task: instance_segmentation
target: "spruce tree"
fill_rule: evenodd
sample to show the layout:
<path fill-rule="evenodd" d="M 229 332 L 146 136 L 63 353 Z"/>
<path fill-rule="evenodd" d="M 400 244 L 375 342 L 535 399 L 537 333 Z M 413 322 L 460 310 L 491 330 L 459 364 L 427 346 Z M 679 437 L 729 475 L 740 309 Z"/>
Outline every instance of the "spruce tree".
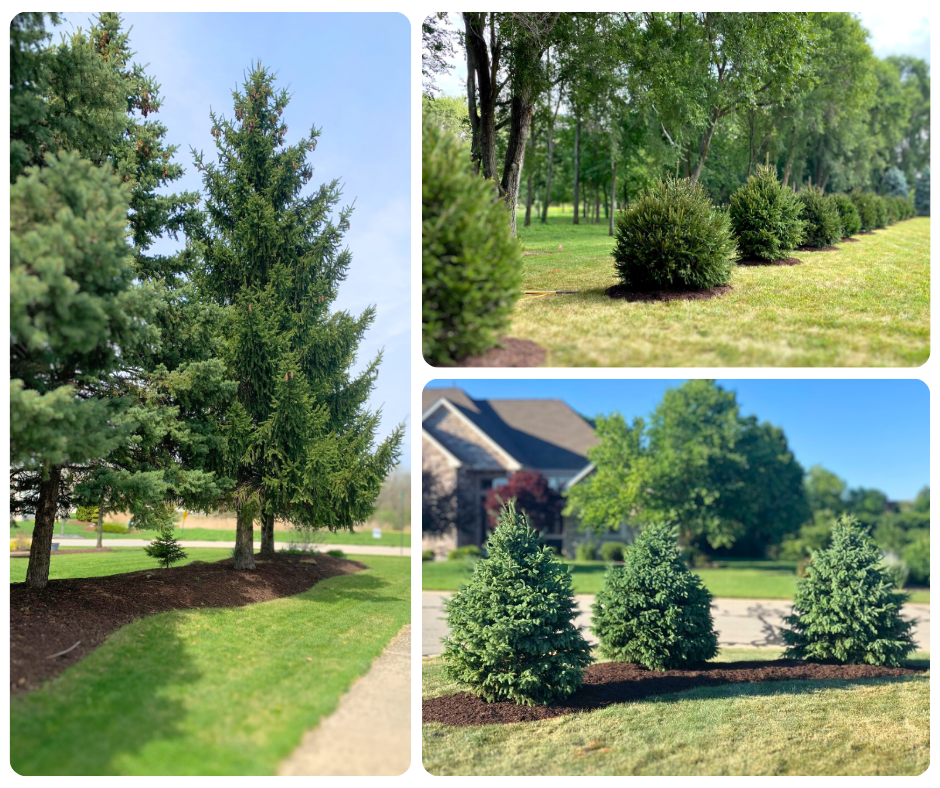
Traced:
<path fill-rule="evenodd" d="M 164 517 L 157 538 L 149 545 L 143 548 L 146 554 L 161 563 L 167 569 L 173 564 L 185 559 L 188 556 L 175 537 L 173 524 L 169 517 L 169 512 L 164 509 Z"/>
<path fill-rule="evenodd" d="M 686 667 L 713 658 L 717 652 L 717 637 L 710 608 L 711 596 L 699 577 L 691 573 L 681 558 L 673 529 L 665 523 L 651 523 L 645 527 L 625 554 L 623 566 L 612 566 L 606 571 L 604 587 L 597 597 L 593 609 L 593 629 L 599 640 L 601 652 L 614 661 L 638 663 L 652 670 L 668 670 Z"/>
<path fill-rule="evenodd" d="M 225 471 L 237 481 L 229 499 L 237 514 L 235 568 L 253 569 L 253 519 L 261 518 L 263 554 L 273 552 L 273 525 L 276 517 L 306 528 L 349 529 L 370 516 L 382 482 L 398 458 L 403 429 L 400 425 L 385 441 L 375 445 L 380 412 L 369 412 L 364 405 L 374 386 L 381 353 L 357 375 L 350 374 L 361 339 L 373 321 L 375 310 L 371 307 L 358 317 L 330 310 L 351 263 L 351 253 L 341 245 L 350 225 L 351 206 L 334 213 L 342 194 L 337 180 L 310 192 L 303 191 L 313 176 L 307 156 L 315 150 L 320 132 L 317 128 L 293 145 L 286 145 L 287 127 L 282 117 L 290 98 L 285 90 L 275 90 L 273 74 L 259 65 L 248 73 L 242 89 L 234 91 L 234 117 L 228 118 L 210 113 L 218 161 L 211 162 L 201 153 L 195 155 L 196 166 L 203 172 L 207 201 L 204 225 L 193 239 L 203 260 L 198 284 L 222 309 L 221 327 L 227 339 L 224 353 L 229 376 L 237 382 L 237 398 L 223 417 Z"/>
<path fill-rule="evenodd" d="M 445 674 L 488 702 L 509 701 L 521 705 L 549 704 L 567 698 L 583 684 L 583 670 L 591 661 L 590 648 L 573 622 L 574 610 L 571 575 L 510 502 L 504 507 L 500 521 L 487 543 L 488 557 L 477 561 L 470 581 L 445 604 L 451 634 L 444 641 Z"/>
<path fill-rule="evenodd" d="M 794 612 L 784 620 L 789 628 L 782 630 L 788 656 L 817 661 L 832 661 L 840 663 L 899 666 L 915 647 L 911 633 L 912 623 L 901 619 L 900 610 L 908 595 L 897 592 L 888 570 L 881 563 L 883 555 L 862 524 L 850 516 L 844 515 L 833 525 L 831 546 L 813 553 L 806 576 L 799 581 L 793 604 Z"/>

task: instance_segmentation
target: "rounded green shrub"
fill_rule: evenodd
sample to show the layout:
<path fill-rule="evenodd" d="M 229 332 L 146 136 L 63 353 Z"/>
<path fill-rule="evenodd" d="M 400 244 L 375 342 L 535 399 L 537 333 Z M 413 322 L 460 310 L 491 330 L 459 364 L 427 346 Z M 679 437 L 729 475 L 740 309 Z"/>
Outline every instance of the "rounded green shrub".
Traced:
<path fill-rule="evenodd" d="M 888 212 L 886 202 L 881 196 L 874 194 L 872 196 L 876 213 L 875 228 L 878 229 L 884 228 L 888 226 Z"/>
<path fill-rule="evenodd" d="M 598 550 L 597 545 L 591 541 L 578 542 L 575 548 L 575 559 L 581 561 L 596 561 Z"/>
<path fill-rule="evenodd" d="M 779 182 L 775 167 L 761 165 L 731 197 L 729 211 L 731 223 L 741 257 L 772 261 L 788 257 L 803 240 L 804 223 L 801 218 L 802 204 L 792 191 Z"/>
<path fill-rule="evenodd" d="M 910 570 L 909 579 L 910 583 L 914 585 L 930 586 L 930 535 L 928 529 L 923 529 L 914 534 L 910 542 L 904 547 L 902 555 Z"/>
<path fill-rule="evenodd" d="M 664 523 L 653 523 L 644 528 L 632 546 L 625 553 L 623 566 L 611 566 L 605 575 L 605 583 L 593 606 L 593 629 L 599 640 L 602 654 L 615 661 L 638 663 L 652 670 L 665 670 L 681 668 L 713 658 L 717 653 L 717 637 L 711 612 L 711 596 L 698 576 L 691 573 L 681 558 L 674 530 Z"/>
<path fill-rule="evenodd" d="M 915 185 L 914 204 L 916 210 L 916 214 L 920 216 L 930 216 L 930 169 L 928 165 L 921 173 Z"/>
<path fill-rule="evenodd" d="M 900 218 L 897 204 L 895 198 L 890 196 L 881 196 L 881 200 L 884 206 L 886 215 L 886 225 L 892 225 L 898 222 Z"/>
<path fill-rule="evenodd" d="M 430 550 L 422 550 L 422 562 L 434 561 L 435 557 L 434 551 L 429 549 Z"/>
<path fill-rule="evenodd" d="M 584 668 L 591 662 L 590 647 L 573 621 L 575 610 L 571 577 L 566 567 L 544 544 L 511 502 L 504 507 L 498 524 L 487 543 L 488 557 L 477 562 L 469 582 L 445 604 L 450 634 L 443 642 L 444 675 L 466 686 L 469 691 L 489 702 L 508 701 L 521 705 L 546 705 L 568 697 L 582 685 Z"/>
<path fill-rule="evenodd" d="M 493 347 L 507 327 L 511 311 L 521 292 L 522 257 L 519 242 L 512 234 L 505 202 L 497 198 L 493 183 L 471 174 L 467 149 L 454 134 L 426 119 L 423 125 L 422 180 L 422 296 L 423 356 L 433 365 L 448 365 Z"/>
<path fill-rule="evenodd" d="M 855 206 L 859 214 L 861 225 L 860 232 L 872 232 L 878 225 L 878 207 L 879 201 L 876 195 L 856 189 L 850 194 L 850 198 Z"/>
<path fill-rule="evenodd" d="M 782 630 L 788 657 L 842 663 L 899 666 L 915 647 L 911 634 L 911 623 L 900 618 L 900 610 L 908 595 L 896 592 L 889 570 L 882 564 L 882 553 L 863 526 L 853 518 L 844 515 L 833 526 L 831 547 L 814 552 L 805 577 L 798 582 L 793 605 L 794 612 L 784 620 L 789 627 Z"/>
<path fill-rule="evenodd" d="M 96 522 L 98 517 L 98 506 L 80 506 L 76 508 L 75 519 L 81 522 Z"/>
<path fill-rule="evenodd" d="M 728 284 L 736 250 L 726 213 L 715 208 L 702 186 L 687 179 L 668 179 L 656 183 L 618 215 L 614 251 L 615 269 L 621 285 L 634 290 L 692 290 L 703 289 Z"/>
<path fill-rule="evenodd" d="M 624 552 L 627 547 L 624 543 L 616 541 L 606 541 L 601 543 L 600 550 L 601 558 L 607 562 L 622 562 L 624 559 Z"/>
<path fill-rule="evenodd" d="M 823 247 L 830 246 L 838 242 L 843 236 L 841 218 L 836 202 L 817 187 L 811 185 L 801 190 L 797 196 L 802 205 L 802 217 L 805 222 L 803 245 L 811 247 Z"/>
<path fill-rule="evenodd" d="M 448 554 L 447 559 L 451 560 L 474 559 L 482 556 L 482 551 L 480 547 L 476 545 L 465 545 L 452 550 Z"/>
<path fill-rule="evenodd" d="M 851 237 L 858 233 L 861 229 L 861 220 L 857 209 L 851 199 L 846 194 L 834 194 L 833 199 L 840 215 L 843 237 Z"/>

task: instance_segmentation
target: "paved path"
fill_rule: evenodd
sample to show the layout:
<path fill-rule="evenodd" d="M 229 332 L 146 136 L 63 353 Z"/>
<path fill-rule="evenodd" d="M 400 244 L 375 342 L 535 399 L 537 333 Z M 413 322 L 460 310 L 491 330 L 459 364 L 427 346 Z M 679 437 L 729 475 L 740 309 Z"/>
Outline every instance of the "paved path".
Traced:
<path fill-rule="evenodd" d="M 395 636 L 365 675 L 356 681 L 340 701 L 336 711 L 315 728 L 305 733 L 299 746 L 279 767 L 279 776 L 399 776 L 407 770 L 411 761 L 410 731 L 411 639 L 411 625 L 408 624 Z"/>
<path fill-rule="evenodd" d="M 721 648 L 783 647 L 780 632 L 783 617 L 790 613 L 792 604 L 791 600 L 725 599 L 713 599 L 713 614 Z M 441 653 L 440 641 L 447 633 L 443 602 L 451 596 L 451 592 L 423 591 L 422 596 L 422 656 L 429 656 Z M 919 650 L 930 651 L 930 604 L 905 604 L 903 611 L 904 618 L 917 620 L 914 631 L 914 638 Z M 586 639 L 593 644 L 598 641 L 589 630 L 591 609 L 595 595 L 576 595 L 579 612 L 576 622 L 582 629 Z"/>
<path fill-rule="evenodd" d="M 411 556 L 411 547 L 396 547 L 385 545 L 320 544 L 316 543 L 317 548 L 322 552 L 335 549 L 342 550 L 345 554 L 396 556 Z M 236 546 L 234 541 L 183 540 L 178 543 L 185 548 L 209 548 L 232 549 Z M 151 544 L 152 539 L 102 539 L 102 547 L 143 547 Z M 60 539 L 52 538 L 62 546 L 71 546 L 94 547 L 95 540 Z M 287 549 L 287 545 L 283 543 L 276 543 L 277 549 Z M 254 542 L 255 549 L 260 550 L 260 542 Z"/>

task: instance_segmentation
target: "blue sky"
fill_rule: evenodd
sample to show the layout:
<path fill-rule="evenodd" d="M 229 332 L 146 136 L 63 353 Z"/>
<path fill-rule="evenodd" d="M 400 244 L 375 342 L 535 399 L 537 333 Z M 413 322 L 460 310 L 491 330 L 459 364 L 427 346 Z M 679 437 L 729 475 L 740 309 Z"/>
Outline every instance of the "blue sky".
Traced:
<path fill-rule="evenodd" d="M 377 319 L 360 348 L 360 365 L 369 361 L 382 346 L 386 351 L 370 406 L 383 408 L 382 435 L 406 418 L 410 408 L 410 108 L 410 24 L 404 15 L 392 13 L 249 13 L 123 13 L 137 61 L 160 82 L 164 103 L 158 117 L 168 129 L 168 142 L 179 145 L 176 159 L 187 171 L 173 190 L 200 189 L 202 183 L 192 163 L 190 147 L 210 153 L 214 148 L 208 110 L 232 116 L 231 95 L 252 63 L 258 61 L 277 73 L 276 87 L 287 87 L 293 98 L 285 112 L 289 144 L 308 133 L 312 124 L 323 129 L 311 159 L 315 175 L 308 189 L 338 177 L 344 186 L 344 203 L 357 202 L 346 239 L 354 261 L 334 308 L 358 313 L 371 304 L 377 305 Z M 89 13 L 69 13 L 55 34 L 88 27 Z M 406 435 L 402 465 L 410 468 L 410 439 Z"/>
<path fill-rule="evenodd" d="M 929 393 L 925 383 L 915 380 L 718 380 L 719 385 L 736 392 L 741 411 L 783 428 L 792 451 L 806 469 L 818 463 L 841 476 L 851 487 L 878 487 L 894 500 L 911 500 L 922 487 L 929 484 Z M 591 416 L 619 411 L 628 418 L 648 415 L 661 398 L 667 387 L 678 385 L 674 380 L 435 380 L 428 387 L 449 387 L 454 383 L 475 398 L 561 398 L 583 415 Z"/>

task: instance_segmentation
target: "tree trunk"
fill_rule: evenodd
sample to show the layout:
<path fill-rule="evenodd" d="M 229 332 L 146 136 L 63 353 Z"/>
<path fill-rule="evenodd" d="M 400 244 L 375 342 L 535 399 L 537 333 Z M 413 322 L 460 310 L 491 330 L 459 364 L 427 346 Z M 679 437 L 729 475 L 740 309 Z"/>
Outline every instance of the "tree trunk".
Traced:
<path fill-rule="evenodd" d="M 697 182 L 708 156 L 712 139 L 718 124 L 718 118 L 714 117 L 711 125 L 701 140 L 699 150 L 699 158 L 695 165 L 691 178 L 693 183 Z"/>
<path fill-rule="evenodd" d="M 594 213 L 593 222 L 595 224 L 599 223 L 600 215 L 600 188 L 598 184 L 595 188 Z"/>
<path fill-rule="evenodd" d="M 547 224 L 547 213 L 550 203 L 551 188 L 553 168 L 554 139 L 553 135 L 554 125 L 561 102 L 560 95 L 559 100 L 556 105 L 556 109 L 549 124 L 548 134 L 547 173 L 543 204 L 542 203 L 541 224 Z"/>
<path fill-rule="evenodd" d="M 103 532 L 103 501 L 98 505 L 97 528 L 97 541 L 96 546 L 99 550 L 102 548 Z"/>
<path fill-rule="evenodd" d="M 511 98 L 509 138 L 508 138 L 501 185 L 501 192 L 505 197 L 510 214 L 510 222 L 512 234 L 516 234 L 516 208 L 521 179 L 525 151 L 535 107 L 531 97 L 531 91 L 528 86 L 524 86 Z"/>
<path fill-rule="evenodd" d="M 260 557 L 268 559 L 273 558 L 275 554 L 274 529 L 274 522 L 275 518 L 273 514 L 265 514 L 261 516 L 261 542 Z"/>
<path fill-rule="evenodd" d="M 576 226 L 580 223 L 579 200 L 580 177 L 579 164 L 580 130 L 582 125 L 579 118 L 576 123 L 576 128 L 574 150 L 574 215 L 573 222 Z"/>
<path fill-rule="evenodd" d="M 792 165 L 794 156 L 794 133 L 791 133 L 788 148 L 788 152 L 783 174 L 782 183 L 783 186 L 787 186 L 790 178 Z"/>
<path fill-rule="evenodd" d="M 236 511 L 237 528 L 236 533 L 236 542 L 234 554 L 234 568 L 238 570 L 256 570 L 253 545 L 253 513 L 251 504 L 242 504 Z"/>
<path fill-rule="evenodd" d="M 531 226 L 531 216 L 533 201 L 533 169 L 530 165 L 527 183 L 527 191 L 526 208 L 524 222 L 525 227 Z M 530 128 L 529 142 L 530 152 L 534 158 L 534 144 L 535 136 L 534 132 Z"/>
<path fill-rule="evenodd" d="M 611 198 L 609 222 L 609 236 L 614 236 L 615 219 L 616 209 L 616 180 L 618 163 L 616 160 L 613 162 L 611 192 Z"/>
<path fill-rule="evenodd" d="M 490 57 L 485 36 L 486 13 L 468 13 L 464 14 L 466 36 L 468 102 L 472 135 L 472 159 L 485 178 L 498 182 L 496 158 L 496 98 L 491 71 Z M 479 108 L 476 102 L 476 93 L 479 93 Z M 498 67 L 498 55 L 494 66 Z"/>
<path fill-rule="evenodd" d="M 32 588 L 45 588 L 49 579 L 50 557 L 61 476 L 61 466 L 50 465 L 45 468 L 39 487 L 39 492 L 35 514 L 35 521 L 26 578 L 27 585 Z"/>

